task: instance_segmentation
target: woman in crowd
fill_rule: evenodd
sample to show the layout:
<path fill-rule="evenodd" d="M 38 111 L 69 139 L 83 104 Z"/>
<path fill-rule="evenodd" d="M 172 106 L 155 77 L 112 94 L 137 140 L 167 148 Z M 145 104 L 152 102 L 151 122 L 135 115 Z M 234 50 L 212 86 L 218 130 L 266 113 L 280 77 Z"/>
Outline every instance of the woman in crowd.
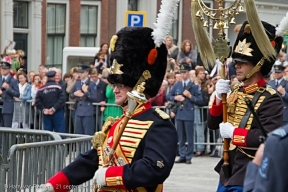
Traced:
<path fill-rule="evenodd" d="M 66 73 L 63 77 L 63 82 L 64 80 L 67 84 L 73 77 L 73 75 L 69 73 Z"/>
<path fill-rule="evenodd" d="M 195 50 L 194 51 L 192 45 L 191 41 L 187 40 L 182 41 L 181 50 L 179 53 L 178 58 L 178 64 L 188 64 L 192 70 L 194 70 L 196 66 L 197 58 L 197 54 Z"/>
<path fill-rule="evenodd" d="M 165 44 L 168 52 L 167 57 L 167 65 L 166 72 L 170 72 L 174 71 L 176 64 L 177 66 L 176 60 L 177 62 L 177 57 L 179 52 L 179 48 L 173 43 L 173 39 L 172 36 L 166 36 L 166 39 Z"/>
<path fill-rule="evenodd" d="M 42 85 L 40 74 L 35 74 L 32 79 L 31 95 L 32 101 L 31 105 L 32 109 L 32 118 L 31 123 L 33 124 L 34 128 L 35 129 L 39 129 L 39 113 L 37 113 L 37 110 L 35 104 L 36 95 L 38 91 L 38 90 L 43 84 Z"/>
<path fill-rule="evenodd" d="M 102 73 L 101 80 L 107 83 L 109 85 L 107 86 L 106 87 L 106 96 L 107 100 L 106 104 L 115 104 L 115 95 L 113 91 L 114 90 L 113 88 L 107 80 L 109 72 L 109 69 L 107 68 L 102 71 Z M 115 118 L 115 117 L 119 116 L 118 117 L 122 116 L 123 112 L 122 108 L 119 106 L 113 106 L 109 105 L 105 108 L 103 116 L 103 120 L 105 121 L 107 117 L 111 116 Z"/>
<path fill-rule="evenodd" d="M 96 68 L 99 74 L 102 74 L 103 69 L 107 68 L 108 64 L 107 66 L 107 62 L 105 58 L 105 54 L 104 52 L 100 52 L 96 55 L 95 60 L 95 65 L 94 65 Z"/>
<path fill-rule="evenodd" d="M 19 88 L 20 96 L 19 98 L 14 98 L 15 100 L 15 106 L 14 111 L 13 122 L 12 127 L 16 128 L 17 127 L 19 128 L 21 125 L 20 126 L 21 123 L 23 128 L 28 129 L 29 129 L 29 123 L 28 125 L 29 119 L 29 103 L 26 102 L 26 101 L 31 99 L 31 86 L 32 85 L 28 84 L 28 79 L 26 74 L 22 72 L 18 74 L 18 78 L 19 84 L 18 83 Z"/>
<path fill-rule="evenodd" d="M 96 54 L 94 60 L 96 65 L 96 60 L 98 55 L 100 52 L 104 54 L 104 61 L 107 65 L 107 67 L 110 67 L 109 58 L 110 58 L 109 51 L 109 45 L 106 43 L 104 43 L 100 45 L 100 49 L 98 53 Z"/>

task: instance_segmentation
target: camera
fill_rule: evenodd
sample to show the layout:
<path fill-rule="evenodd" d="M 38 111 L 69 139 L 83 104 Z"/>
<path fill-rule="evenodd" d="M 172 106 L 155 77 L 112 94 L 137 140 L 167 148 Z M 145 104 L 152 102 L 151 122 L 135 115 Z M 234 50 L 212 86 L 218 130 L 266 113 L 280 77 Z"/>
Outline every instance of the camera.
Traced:
<path fill-rule="evenodd" d="M 175 103 L 173 102 L 168 102 L 168 105 L 167 107 L 170 111 L 173 107 L 174 109 Z"/>

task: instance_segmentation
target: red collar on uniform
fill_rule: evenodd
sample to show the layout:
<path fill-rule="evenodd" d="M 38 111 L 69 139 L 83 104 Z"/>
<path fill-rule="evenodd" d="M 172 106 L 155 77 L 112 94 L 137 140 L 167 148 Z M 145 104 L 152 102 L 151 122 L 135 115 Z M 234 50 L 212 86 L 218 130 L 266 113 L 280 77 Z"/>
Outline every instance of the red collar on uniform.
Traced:
<path fill-rule="evenodd" d="M 145 103 L 141 105 L 134 110 L 134 113 L 132 117 L 133 117 L 137 116 L 151 108 L 152 108 L 152 106 L 150 102 L 146 102 L 148 103 Z"/>
<path fill-rule="evenodd" d="M 264 86 L 266 83 L 264 78 L 262 76 L 257 82 L 248 86 L 243 86 L 244 93 L 249 93 L 247 94 L 251 93 L 256 92 L 259 88 Z"/>

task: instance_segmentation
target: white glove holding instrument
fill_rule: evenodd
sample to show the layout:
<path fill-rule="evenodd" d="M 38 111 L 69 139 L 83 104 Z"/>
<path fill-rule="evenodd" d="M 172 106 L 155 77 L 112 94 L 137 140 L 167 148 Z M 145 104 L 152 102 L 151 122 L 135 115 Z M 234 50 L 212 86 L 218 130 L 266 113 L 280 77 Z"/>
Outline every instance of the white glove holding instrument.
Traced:
<path fill-rule="evenodd" d="M 97 184 L 98 188 L 99 189 L 100 189 L 104 186 L 106 186 L 106 174 L 107 168 L 99 168 L 95 173 L 95 174 L 93 178 L 94 183 Z"/>
<path fill-rule="evenodd" d="M 232 138 L 233 136 L 234 129 L 235 129 L 231 123 L 225 122 L 227 123 L 221 123 L 219 124 L 220 132 L 222 138 Z"/>
<path fill-rule="evenodd" d="M 216 97 L 220 100 L 222 100 L 222 94 L 225 93 L 227 94 L 229 92 L 230 88 L 230 80 L 219 79 L 216 84 Z"/>

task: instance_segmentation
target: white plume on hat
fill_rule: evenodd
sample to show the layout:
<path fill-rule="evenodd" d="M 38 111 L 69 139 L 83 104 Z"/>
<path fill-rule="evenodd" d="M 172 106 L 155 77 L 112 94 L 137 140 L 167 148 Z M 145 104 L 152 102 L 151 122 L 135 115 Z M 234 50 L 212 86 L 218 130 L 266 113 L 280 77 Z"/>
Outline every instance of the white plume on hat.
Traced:
<path fill-rule="evenodd" d="M 279 26 L 277 27 L 276 28 L 276 36 L 282 36 L 287 32 L 288 28 L 288 11 L 286 15 L 287 16 L 284 16 L 280 22 Z"/>
<path fill-rule="evenodd" d="M 176 12 L 179 0 L 163 0 L 161 1 L 161 5 L 156 21 L 156 23 L 154 23 L 154 29 L 152 33 L 155 45 L 158 47 L 163 43 L 164 43 L 167 35 L 168 35 L 171 28 L 175 12 Z"/>

